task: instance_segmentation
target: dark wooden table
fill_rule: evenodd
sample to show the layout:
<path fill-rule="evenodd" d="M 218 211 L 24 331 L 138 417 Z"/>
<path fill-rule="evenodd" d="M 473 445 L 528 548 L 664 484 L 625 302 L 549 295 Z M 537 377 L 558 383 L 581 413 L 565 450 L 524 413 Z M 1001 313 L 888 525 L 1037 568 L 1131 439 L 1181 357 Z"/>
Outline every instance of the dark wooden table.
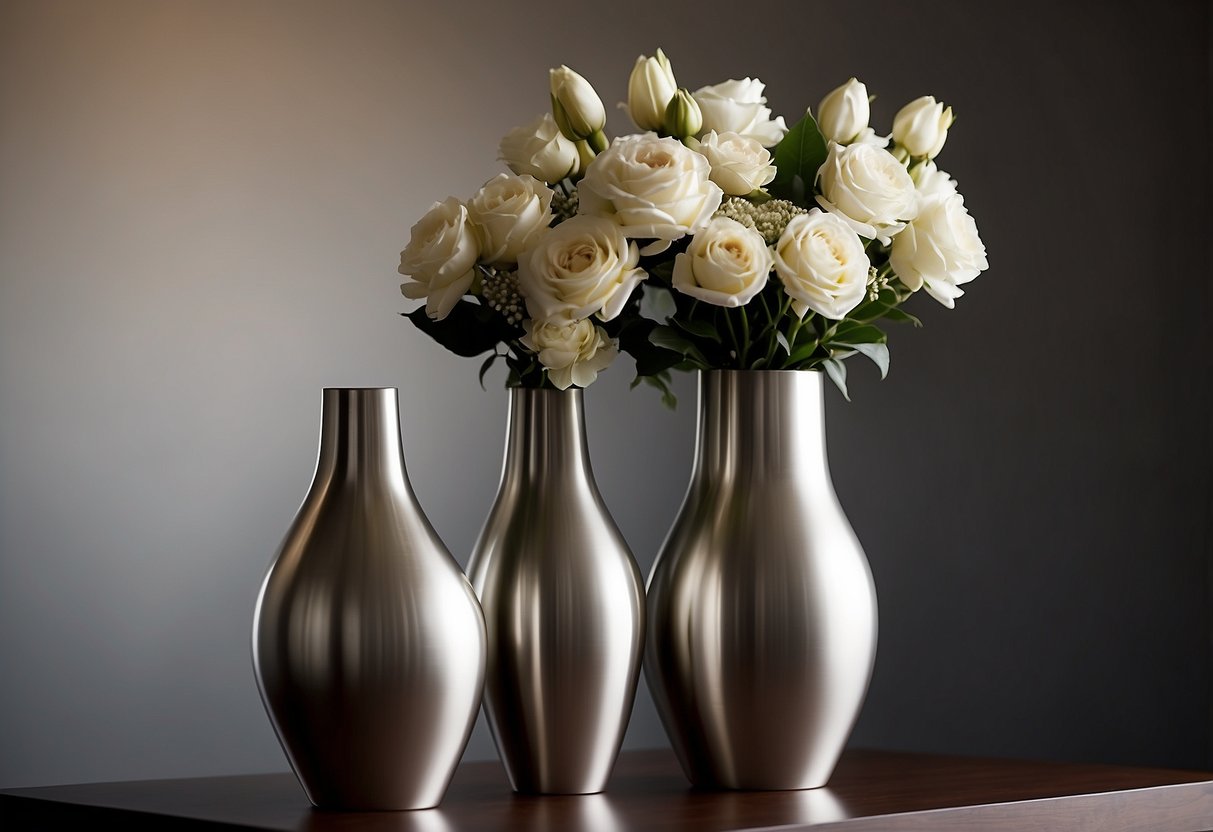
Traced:
<path fill-rule="evenodd" d="M 348 813 L 314 811 L 291 773 L 56 786 L 0 791 L 0 826 L 5 830 L 46 828 L 53 823 L 99 824 L 110 821 L 118 829 L 187 829 L 358 830 L 368 832 L 447 832 L 513 830 L 556 832 L 623 832 L 627 830 L 682 830 L 702 832 L 780 828 L 830 832 L 1020 830 L 1089 830 L 1093 832 L 1193 832 L 1213 830 L 1213 773 L 1096 765 L 1028 762 L 858 750 L 845 753 L 828 788 L 798 792 L 695 792 L 688 787 L 669 750 L 624 752 L 606 794 L 581 797 L 530 797 L 511 794 L 498 762 L 475 762 L 462 764 L 440 809 L 416 812 Z"/>

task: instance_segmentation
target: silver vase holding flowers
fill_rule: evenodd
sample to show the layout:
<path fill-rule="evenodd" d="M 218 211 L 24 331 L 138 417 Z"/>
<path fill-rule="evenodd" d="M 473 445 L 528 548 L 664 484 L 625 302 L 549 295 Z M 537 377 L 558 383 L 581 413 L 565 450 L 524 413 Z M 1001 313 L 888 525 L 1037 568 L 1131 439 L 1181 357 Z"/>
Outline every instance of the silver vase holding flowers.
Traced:
<path fill-rule="evenodd" d="M 484 610 L 489 640 L 484 709 L 512 786 L 522 793 L 585 794 L 603 791 L 613 768 L 631 712 L 641 663 L 645 612 L 642 577 L 595 484 L 586 443 L 582 390 L 511 389 L 505 458 L 499 490 L 469 564 L 469 574 Z"/>
<path fill-rule="evenodd" d="M 253 631 L 254 670 L 263 701 L 290 763 L 312 803 L 322 808 L 372 810 L 421 809 L 439 804 L 466 745 L 481 703 L 486 641 L 482 615 L 472 587 L 425 517 L 410 486 L 401 446 L 396 389 L 324 389 L 320 451 L 313 483 L 266 577 L 256 607 Z"/>
<path fill-rule="evenodd" d="M 865 555 L 835 495 L 827 466 L 821 372 L 805 371 L 710 371 L 700 375 L 697 448 L 690 485 L 681 509 L 654 566 L 648 587 L 646 678 L 685 774 L 698 787 L 765 790 L 816 788 L 827 783 L 865 698 L 875 654 L 877 627 L 876 591 Z"/>

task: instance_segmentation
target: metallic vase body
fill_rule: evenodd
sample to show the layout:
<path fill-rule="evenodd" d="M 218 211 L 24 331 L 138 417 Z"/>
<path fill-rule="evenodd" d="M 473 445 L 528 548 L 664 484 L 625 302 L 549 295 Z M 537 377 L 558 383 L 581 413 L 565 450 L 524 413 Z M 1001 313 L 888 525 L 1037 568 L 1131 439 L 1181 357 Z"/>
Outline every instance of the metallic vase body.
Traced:
<path fill-rule="evenodd" d="M 642 580 L 633 558 L 605 506 L 594 481 L 586 445 L 581 391 L 512 389 L 505 460 L 499 491 L 468 567 L 484 611 L 489 643 L 485 698 L 488 720 L 513 788 L 524 793 L 585 794 L 603 791 L 613 767 L 633 705 L 643 646 L 644 602 Z"/>
<path fill-rule="evenodd" d="M 698 438 L 694 468 L 685 501 L 654 566 L 648 586 L 649 627 L 645 668 L 651 691 L 686 775 L 698 787 L 760 790 L 816 788 L 827 783 L 864 699 L 874 660 L 877 624 L 875 590 L 866 558 L 836 498 L 827 468 L 821 372 L 711 371 L 700 377 Z"/>
<path fill-rule="evenodd" d="M 439 804 L 474 726 L 483 687 L 486 642 L 483 618 L 470 584 L 428 522 L 414 496 L 405 469 L 399 430 L 396 388 L 379 389 L 328 389 L 324 390 L 320 454 L 313 483 L 267 575 L 256 608 L 253 631 L 254 668 L 266 709 L 292 766 L 312 803 L 323 808 L 374 810 L 424 809 Z"/>

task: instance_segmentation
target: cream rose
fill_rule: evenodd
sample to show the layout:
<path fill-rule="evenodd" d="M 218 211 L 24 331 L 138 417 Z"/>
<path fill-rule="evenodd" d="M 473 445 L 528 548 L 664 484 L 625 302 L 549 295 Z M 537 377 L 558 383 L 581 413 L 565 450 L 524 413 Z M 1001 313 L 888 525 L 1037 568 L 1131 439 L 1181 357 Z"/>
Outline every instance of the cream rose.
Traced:
<path fill-rule="evenodd" d="M 892 134 L 893 140 L 907 151 L 911 156 L 933 158 L 941 151 L 947 137 L 947 132 L 954 119 L 951 107 L 946 108 L 931 96 L 923 96 L 911 102 L 901 109 L 894 118 Z"/>
<path fill-rule="evenodd" d="M 868 125 L 870 117 L 870 104 L 866 86 L 853 77 L 844 84 L 830 92 L 819 104 L 817 120 L 820 131 L 827 140 L 846 144 L 852 142 Z"/>
<path fill-rule="evenodd" d="M 720 133 L 731 132 L 755 138 L 765 147 L 774 147 L 788 131 L 782 116 L 771 119 L 771 110 L 765 106 L 767 100 L 763 94 L 765 86 L 760 80 L 747 78 L 740 80 L 731 80 L 697 90 L 693 94 L 702 111 L 703 117 L 702 130 Z"/>
<path fill-rule="evenodd" d="M 672 279 L 673 287 L 683 293 L 710 304 L 728 307 L 745 305 L 765 286 L 773 264 L 772 254 L 760 233 L 729 218 L 717 217 L 694 236 L 686 251 L 676 256 Z"/>
<path fill-rule="evenodd" d="M 578 172 L 578 152 L 573 142 L 563 136 L 551 114 L 547 112 L 532 123 L 512 130 L 501 139 L 498 158 L 502 161 L 516 174 L 529 175 L 548 183 L 555 183 Z"/>
<path fill-rule="evenodd" d="M 923 287 L 935 299 L 947 308 L 953 308 L 955 299 L 964 294 L 958 285 L 971 281 L 982 271 L 988 268 L 985 247 L 979 236 L 975 222 L 963 204 L 963 198 L 957 193 L 937 195 L 925 201 L 917 217 L 894 241 L 890 253 L 890 264 L 902 282 L 914 292 Z"/>
<path fill-rule="evenodd" d="M 468 218 L 476 232 L 480 245 L 480 261 L 496 265 L 510 265 L 517 262 L 519 255 L 527 248 L 531 247 L 550 226 L 553 216 L 550 209 L 553 192 L 542 183 L 530 175 L 517 176 L 506 174 L 500 174 L 487 182 L 467 204 Z"/>
<path fill-rule="evenodd" d="M 655 239 L 641 252 L 647 255 L 665 250 L 671 242 L 704 227 L 721 203 L 723 192 L 710 178 L 710 165 L 704 156 L 691 150 L 676 139 L 645 134 L 618 138 L 589 165 L 578 187 L 579 211 L 584 214 L 610 218 L 631 238 Z"/>
<path fill-rule="evenodd" d="M 665 119 L 666 109 L 678 88 L 670 62 L 659 48 L 654 57 L 638 56 L 629 79 L 627 108 L 634 123 L 641 131 L 657 131 L 662 129 Z"/>
<path fill-rule="evenodd" d="M 870 263 L 861 240 L 848 224 L 836 215 L 814 209 L 807 213 L 795 216 L 788 224 L 774 249 L 774 266 L 789 296 L 793 299 L 792 308 L 801 318 L 810 309 L 830 319 L 840 320 L 866 297 Z"/>
<path fill-rule="evenodd" d="M 584 319 L 570 323 L 545 323 L 528 320 L 523 322 L 524 334 L 520 341 L 526 348 L 538 354 L 539 360 L 547 371 L 549 380 L 559 389 L 564 390 L 574 385 L 584 388 L 595 381 L 599 372 L 610 365 L 618 353 L 617 345 L 608 338 L 605 332 L 590 321 Z"/>
<path fill-rule="evenodd" d="M 904 166 L 890 153 L 873 144 L 855 143 L 845 146 L 830 142 L 828 157 L 818 173 L 822 193 L 816 200 L 826 210 L 839 216 L 858 234 L 869 239 L 877 239 L 886 244 L 916 215 L 917 203 L 914 183 Z"/>
<path fill-rule="evenodd" d="M 537 246 L 521 256 L 519 262 L 519 286 L 531 317 L 545 323 L 568 324 L 595 314 L 602 320 L 610 320 L 619 314 L 635 286 L 648 275 L 637 267 L 639 256 L 636 243 L 629 243 L 619 225 L 600 217 L 578 215 L 558 225 L 542 237 Z"/>
<path fill-rule="evenodd" d="M 710 130 L 697 144 L 692 141 L 691 146 L 707 159 L 711 168 L 710 179 L 722 188 L 725 194 L 743 196 L 770 183 L 776 175 L 776 169 L 771 163 L 771 153 L 756 140 L 734 133 L 719 134 Z"/>
<path fill-rule="evenodd" d="M 426 298 L 426 313 L 431 319 L 440 320 L 446 317 L 461 297 L 469 291 L 474 278 L 474 268 L 480 254 L 476 235 L 468 220 L 467 208 L 458 200 L 450 197 L 441 203 L 434 203 L 429 210 L 411 229 L 410 241 L 402 252 L 399 273 L 410 276 L 414 282 L 401 284 L 402 295 L 414 299 Z"/>

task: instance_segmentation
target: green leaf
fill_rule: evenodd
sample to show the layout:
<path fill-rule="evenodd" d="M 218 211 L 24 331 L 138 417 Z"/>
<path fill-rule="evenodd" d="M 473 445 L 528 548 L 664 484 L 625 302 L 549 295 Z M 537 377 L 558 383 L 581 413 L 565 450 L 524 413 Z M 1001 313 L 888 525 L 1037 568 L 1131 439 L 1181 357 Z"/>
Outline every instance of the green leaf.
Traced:
<path fill-rule="evenodd" d="M 834 358 L 829 358 L 823 364 L 824 370 L 831 380 L 841 392 L 845 400 L 850 401 L 846 384 L 846 378 L 847 372 L 845 366 L 842 361 Z"/>
<path fill-rule="evenodd" d="M 798 347 L 791 353 L 785 363 L 788 368 L 797 368 L 794 366 L 808 359 L 818 350 L 820 345 L 816 338 Z"/>
<path fill-rule="evenodd" d="M 812 114 L 806 111 L 805 117 L 793 126 L 775 148 L 773 161 L 777 170 L 776 177 L 768 187 L 771 194 L 777 197 L 789 200 L 802 207 L 809 207 L 813 201 L 812 194 L 818 171 L 827 158 L 827 149 L 825 141 Z"/>
<path fill-rule="evenodd" d="M 830 339 L 830 343 L 839 343 L 851 345 L 859 344 L 882 343 L 887 342 L 887 336 L 882 330 L 875 326 L 851 321 L 844 321 L 836 327 Z"/>
<path fill-rule="evenodd" d="M 501 356 L 497 352 L 493 352 L 482 364 L 479 371 L 479 383 L 483 390 L 485 390 L 484 377 L 493 365 Z"/>
<path fill-rule="evenodd" d="M 714 326 L 704 321 L 689 319 L 674 319 L 672 323 L 690 335 L 708 339 L 716 343 L 721 343 L 722 341 L 720 334 Z"/>
<path fill-rule="evenodd" d="M 879 368 L 882 380 L 886 378 L 888 373 L 890 356 L 887 345 L 883 343 L 865 343 L 851 345 L 856 352 L 866 356 Z"/>
<path fill-rule="evenodd" d="M 787 355 L 790 355 L 792 351 L 786 337 L 783 332 L 777 330 L 775 336 L 779 345 Z"/>
<path fill-rule="evenodd" d="M 909 323 L 918 328 L 922 327 L 922 323 L 920 319 L 913 315 L 897 307 L 889 308 L 882 316 L 894 322 L 905 323 Z"/>
<path fill-rule="evenodd" d="M 417 328 L 428 335 L 446 349 L 460 356 L 473 357 L 495 349 L 499 342 L 510 340 L 521 330 L 508 325 L 500 314 L 487 307 L 461 299 L 452 309 L 446 318 L 436 321 L 427 317 L 424 306 L 405 315 Z"/>
<path fill-rule="evenodd" d="M 644 287 L 642 296 L 640 301 L 639 312 L 642 317 L 664 324 L 676 311 L 676 304 L 670 290 L 656 285 Z"/>
<path fill-rule="evenodd" d="M 707 366 L 708 363 L 696 345 L 671 326 L 656 326 L 649 335 L 649 341 L 654 345 L 674 352 Z"/>

